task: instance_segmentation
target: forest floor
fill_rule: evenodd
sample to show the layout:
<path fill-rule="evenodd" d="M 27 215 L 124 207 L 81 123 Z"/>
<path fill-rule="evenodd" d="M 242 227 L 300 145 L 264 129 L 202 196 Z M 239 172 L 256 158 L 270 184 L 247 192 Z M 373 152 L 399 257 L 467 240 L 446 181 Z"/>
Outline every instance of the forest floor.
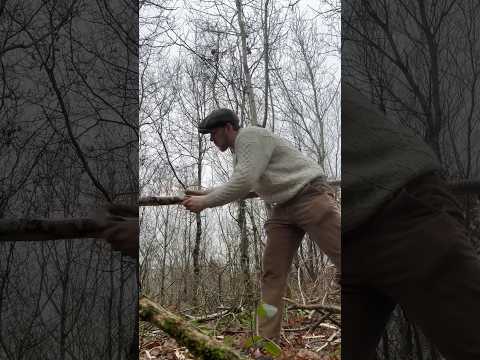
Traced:
<path fill-rule="evenodd" d="M 290 310 L 283 322 L 284 329 L 279 346 L 283 352 L 274 359 L 283 360 L 340 360 L 340 330 L 338 326 L 340 320 L 337 315 L 336 324 L 328 320 L 323 321 L 320 313 L 311 311 L 297 310 Z M 237 314 L 231 314 L 225 318 L 194 325 L 201 331 L 229 345 L 250 359 L 258 359 L 262 356 L 259 351 L 248 347 L 253 333 L 252 329 L 251 316 L 248 312 Z M 178 345 L 175 341 L 162 331 L 147 323 L 141 322 L 140 327 L 140 360 L 189 360 L 194 359 L 187 349 Z"/>

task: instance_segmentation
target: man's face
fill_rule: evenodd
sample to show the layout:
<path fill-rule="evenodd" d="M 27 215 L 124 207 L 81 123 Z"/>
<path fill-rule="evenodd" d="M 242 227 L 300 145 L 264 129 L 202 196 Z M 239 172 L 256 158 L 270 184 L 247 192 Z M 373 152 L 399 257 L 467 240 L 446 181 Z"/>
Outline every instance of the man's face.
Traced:
<path fill-rule="evenodd" d="M 226 128 L 224 127 L 218 127 L 213 129 L 210 133 L 210 141 L 213 141 L 214 143 L 221 152 L 223 152 L 227 150 L 229 145 L 228 144 L 228 140 L 226 134 Z"/>

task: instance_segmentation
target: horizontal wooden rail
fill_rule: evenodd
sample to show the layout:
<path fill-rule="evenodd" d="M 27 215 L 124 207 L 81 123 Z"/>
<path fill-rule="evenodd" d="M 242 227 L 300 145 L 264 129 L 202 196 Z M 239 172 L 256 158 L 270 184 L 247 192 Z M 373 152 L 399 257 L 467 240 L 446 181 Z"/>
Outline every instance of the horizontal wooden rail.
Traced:
<path fill-rule="evenodd" d="M 152 206 L 171 205 L 178 204 L 182 202 L 184 198 L 177 196 L 172 197 L 166 196 L 161 197 L 155 196 L 151 196 L 147 197 L 141 197 L 139 200 L 139 206 Z M 327 181 L 330 186 L 337 187 L 341 185 L 341 180 L 335 180 L 331 181 Z M 249 193 L 246 198 L 254 198 L 259 196 L 257 195 L 251 195 L 255 193 Z"/>
<path fill-rule="evenodd" d="M 58 220 L 48 219 L 4 219 L 0 220 L 0 241 L 29 241 L 50 240 L 80 238 L 98 238 L 102 232 L 115 223 L 113 222 L 98 221 L 88 218 L 74 218 Z"/>

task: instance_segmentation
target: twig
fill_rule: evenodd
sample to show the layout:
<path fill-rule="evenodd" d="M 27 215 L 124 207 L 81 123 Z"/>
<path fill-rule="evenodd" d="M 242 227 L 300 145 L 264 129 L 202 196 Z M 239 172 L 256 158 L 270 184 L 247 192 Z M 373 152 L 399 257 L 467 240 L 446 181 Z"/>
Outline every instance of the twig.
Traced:
<path fill-rule="evenodd" d="M 314 324 L 300 328 L 288 328 L 282 329 L 286 332 L 302 332 L 311 330 L 312 327 L 315 326 L 315 328 L 320 327 L 328 328 L 329 329 L 333 329 L 337 330 L 338 328 L 339 327 L 335 326 L 325 323 L 316 323 Z"/>
<path fill-rule="evenodd" d="M 297 270 L 297 281 L 300 294 L 302 299 L 302 303 L 304 304 L 306 303 L 304 294 L 303 293 L 301 281 L 301 267 L 299 266 Z"/>
<path fill-rule="evenodd" d="M 340 330 L 337 330 L 337 331 L 333 333 L 321 347 L 315 350 L 317 352 L 319 352 L 329 345 L 337 336 L 340 332 Z"/>
<path fill-rule="evenodd" d="M 324 314 L 319 320 L 312 324 L 299 328 L 285 328 L 284 331 L 289 332 L 296 332 L 313 331 L 320 326 L 320 324 L 324 322 L 325 320 L 329 319 L 331 314 Z"/>
<path fill-rule="evenodd" d="M 288 308 L 290 309 L 294 309 L 315 310 L 320 310 L 336 314 L 341 314 L 341 309 L 339 306 L 333 305 L 311 304 L 299 304 L 296 302 L 292 300 L 287 298 L 282 298 L 287 302 L 291 304 L 292 305 Z"/>
<path fill-rule="evenodd" d="M 191 315 L 185 314 L 184 314 L 189 320 L 197 322 L 206 322 L 220 318 L 222 318 L 232 313 L 231 312 L 230 310 L 224 310 L 219 312 L 211 314 L 201 317 L 196 317 Z"/>

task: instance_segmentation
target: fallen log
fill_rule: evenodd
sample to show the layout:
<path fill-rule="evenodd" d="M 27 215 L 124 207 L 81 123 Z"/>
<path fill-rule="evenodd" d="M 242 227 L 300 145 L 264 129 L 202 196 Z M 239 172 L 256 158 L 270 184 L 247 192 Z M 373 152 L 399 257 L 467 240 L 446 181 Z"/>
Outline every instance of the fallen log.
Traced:
<path fill-rule="evenodd" d="M 143 295 L 139 301 L 139 311 L 140 319 L 150 323 L 158 327 L 176 340 L 179 345 L 186 346 L 195 357 L 205 360 L 247 360 L 247 358 L 241 355 L 221 342 L 202 333 L 184 320 L 155 303 Z"/>

